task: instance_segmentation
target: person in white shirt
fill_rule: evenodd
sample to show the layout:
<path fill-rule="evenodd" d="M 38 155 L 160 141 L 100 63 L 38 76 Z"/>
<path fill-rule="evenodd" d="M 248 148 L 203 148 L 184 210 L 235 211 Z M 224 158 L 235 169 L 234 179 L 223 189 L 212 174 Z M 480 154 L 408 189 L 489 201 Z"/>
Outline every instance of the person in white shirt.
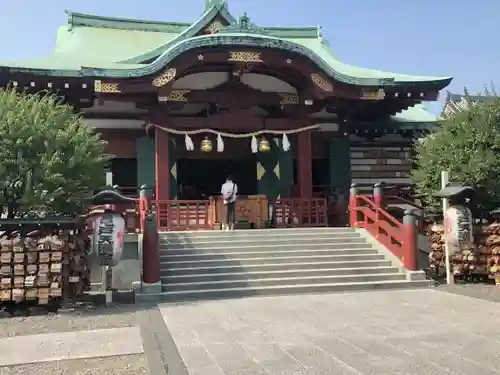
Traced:
<path fill-rule="evenodd" d="M 225 183 L 221 186 L 221 194 L 223 199 L 224 207 L 224 217 L 223 230 L 234 230 L 235 218 L 236 199 L 238 191 L 237 185 L 232 181 L 232 177 L 228 176 Z"/>

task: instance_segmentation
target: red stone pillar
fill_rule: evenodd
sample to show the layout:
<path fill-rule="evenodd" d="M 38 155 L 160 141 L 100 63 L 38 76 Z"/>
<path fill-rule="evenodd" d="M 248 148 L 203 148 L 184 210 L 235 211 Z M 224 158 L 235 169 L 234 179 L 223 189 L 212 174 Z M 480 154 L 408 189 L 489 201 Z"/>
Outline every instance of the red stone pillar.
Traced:
<path fill-rule="evenodd" d="M 299 198 L 312 198 L 313 194 L 312 183 L 312 154 L 311 131 L 306 131 L 298 133 L 297 158 L 297 180 Z"/>
<path fill-rule="evenodd" d="M 166 200 L 170 199 L 170 182 L 169 159 L 169 136 L 167 132 L 156 127 L 155 134 L 155 174 L 156 178 L 155 195 L 156 200 Z"/>

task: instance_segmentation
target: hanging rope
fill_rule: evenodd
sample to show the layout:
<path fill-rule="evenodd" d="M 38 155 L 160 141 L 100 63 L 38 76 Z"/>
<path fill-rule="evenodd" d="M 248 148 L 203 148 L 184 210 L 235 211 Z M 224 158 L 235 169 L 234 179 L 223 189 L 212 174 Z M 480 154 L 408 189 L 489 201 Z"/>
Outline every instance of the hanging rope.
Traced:
<path fill-rule="evenodd" d="M 181 135 L 193 135 L 206 133 L 210 133 L 219 136 L 230 138 L 245 138 L 256 137 L 263 134 L 286 135 L 294 134 L 299 133 L 304 131 L 313 130 L 319 128 L 319 125 L 312 125 L 290 130 L 260 130 L 255 132 L 238 134 L 223 132 L 211 129 L 206 129 L 188 130 L 184 131 L 175 129 L 162 127 L 154 124 L 147 124 L 172 134 Z"/>

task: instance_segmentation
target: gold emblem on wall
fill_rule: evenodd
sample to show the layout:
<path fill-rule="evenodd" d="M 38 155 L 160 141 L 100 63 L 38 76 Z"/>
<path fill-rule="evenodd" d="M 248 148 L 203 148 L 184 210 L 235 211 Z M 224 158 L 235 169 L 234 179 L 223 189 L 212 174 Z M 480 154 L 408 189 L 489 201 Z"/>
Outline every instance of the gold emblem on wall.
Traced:
<path fill-rule="evenodd" d="M 294 105 L 298 104 L 298 96 L 294 94 L 282 93 L 278 93 L 278 95 L 282 97 L 282 99 L 280 102 L 281 105 Z"/>
<path fill-rule="evenodd" d="M 191 90 L 174 90 L 168 95 L 167 100 L 168 101 L 188 101 L 188 100 L 185 96 L 185 94 L 189 93 Z"/>
<path fill-rule="evenodd" d="M 364 89 L 362 90 L 361 99 L 370 100 L 381 100 L 385 98 L 385 93 L 384 89 L 380 88 L 376 90 L 370 89 Z"/>
<path fill-rule="evenodd" d="M 259 162 L 257 162 L 257 180 L 260 181 L 264 175 L 265 174 L 265 170 L 261 163 Z"/>
<path fill-rule="evenodd" d="M 207 34 L 214 34 L 220 31 L 220 30 L 223 26 L 223 25 L 220 21 L 216 20 L 210 24 L 205 30 L 204 32 Z"/>
<path fill-rule="evenodd" d="M 120 93 L 119 84 L 117 83 L 107 83 L 100 80 L 95 80 L 94 83 L 94 91 L 100 93 Z"/>
<path fill-rule="evenodd" d="M 273 170 L 273 171 L 277 177 L 279 180 L 280 178 L 280 166 L 279 162 L 278 162 Z"/>
<path fill-rule="evenodd" d="M 316 73 L 311 73 L 310 77 L 312 81 L 316 86 L 324 91 L 331 92 L 333 91 L 333 85 L 318 74 Z"/>
<path fill-rule="evenodd" d="M 175 178 L 173 179 L 177 180 L 177 165 L 175 162 L 172 167 L 170 173 L 171 171 L 171 175 Z"/>
<path fill-rule="evenodd" d="M 230 56 L 228 60 L 229 61 L 238 62 L 242 62 L 246 63 L 251 62 L 257 63 L 258 62 L 264 62 L 261 58 L 261 53 L 259 52 L 229 52 Z"/>
<path fill-rule="evenodd" d="M 176 69 L 174 68 L 170 68 L 164 72 L 153 79 L 152 84 L 155 87 L 161 87 L 165 85 L 174 79 L 176 75 Z"/>

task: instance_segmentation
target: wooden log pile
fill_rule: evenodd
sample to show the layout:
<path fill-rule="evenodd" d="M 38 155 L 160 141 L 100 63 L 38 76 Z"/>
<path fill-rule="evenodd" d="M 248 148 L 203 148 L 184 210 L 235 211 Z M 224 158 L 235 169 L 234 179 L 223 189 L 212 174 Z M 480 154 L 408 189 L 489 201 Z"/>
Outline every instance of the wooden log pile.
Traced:
<path fill-rule="evenodd" d="M 487 223 L 479 222 L 474 224 L 474 248 L 462 251 L 451 256 L 451 261 L 453 273 L 456 278 L 462 278 L 466 279 L 470 277 L 488 278 L 494 280 L 496 285 L 500 287 L 500 222 Z M 430 243 L 431 250 L 429 256 L 430 269 L 438 276 L 442 275 L 445 271 L 444 254 L 444 225 L 435 223 L 428 226 L 427 233 Z"/>
<path fill-rule="evenodd" d="M 443 224 L 434 223 L 429 226 L 427 231 L 431 250 L 429 254 L 429 262 L 431 270 L 435 272 L 437 276 L 439 276 L 445 273 L 445 251 L 444 228 Z M 481 266 L 478 264 L 479 256 L 476 246 L 470 249 L 463 249 L 459 252 L 455 253 L 451 255 L 451 267 L 453 275 L 457 278 L 468 278 L 477 273 L 478 269 L 485 269 L 485 263 Z"/>
<path fill-rule="evenodd" d="M 488 274 L 489 278 L 494 280 L 496 285 L 500 286 L 500 222 L 493 222 L 486 227 L 484 231 L 485 232 L 484 241 L 485 246 L 482 247 L 487 262 Z"/>
<path fill-rule="evenodd" d="M 20 304 L 27 303 L 31 305 L 42 305 L 55 304 L 59 305 L 65 292 L 74 295 L 80 294 L 88 288 L 89 278 L 86 262 L 87 242 L 84 237 L 78 237 L 71 231 L 59 231 L 55 234 L 42 234 L 38 233 L 27 235 L 6 235 L 0 241 L 0 301 L 4 304 Z"/>
<path fill-rule="evenodd" d="M 427 226 L 427 235 L 429 239 L 430 250 L 429 257 L 429 261 L 430 269 L 438 275 L 441 275 L 441 270 L 445 267 L 444 260 L 445 249 L 444 246 L 444 225 L 436 223 L 434 223 Z"/>
<path fill-rule="evenodd" d="M 477 264 L 475 272 L 476 276 L 485 277 L 488 275 L 488 266 L 489 260 L 491 253 L 489 246 L 487 244 L 488 232 L 489 224 L 481 222 L 479 222 L 474 225 L 474 244 L 476 249 L 477 259 Z"/>

